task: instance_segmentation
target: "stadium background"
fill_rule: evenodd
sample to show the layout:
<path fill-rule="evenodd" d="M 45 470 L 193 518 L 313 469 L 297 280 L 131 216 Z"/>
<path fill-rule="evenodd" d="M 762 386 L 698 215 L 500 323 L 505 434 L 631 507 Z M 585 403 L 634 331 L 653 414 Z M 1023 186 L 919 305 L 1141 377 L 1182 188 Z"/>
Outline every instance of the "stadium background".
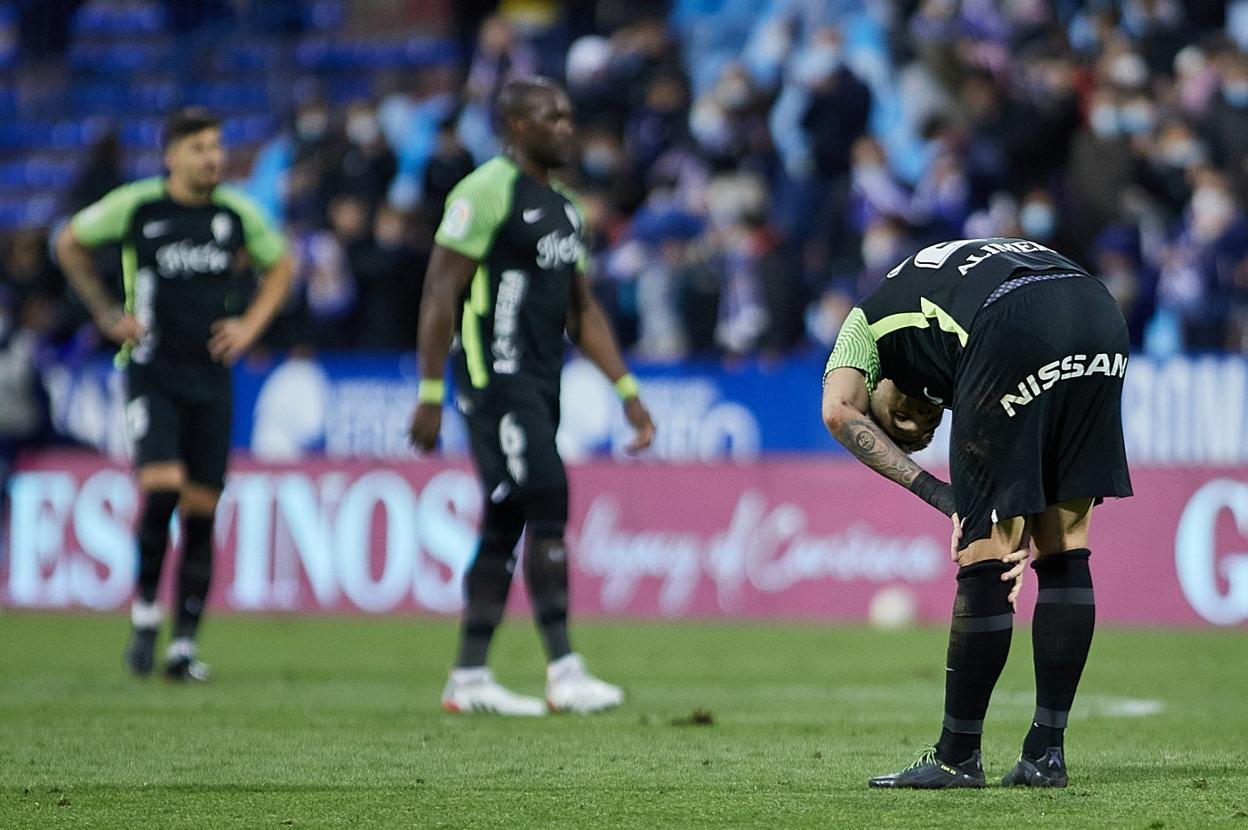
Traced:
<path fill-rule="evenodd" d="M 1242 827 L 1248 811 L 1245 633 L 1248 598 L 1248 2 L 1056 0 L 669 0 L 0 0 L 0 438 L 6 494 L 0 552 L 0 826 L 31 826 L 993 826 L 1180 827 Z M 1109 284 L 1132 326 L 1123 416 L 1138 496 L 1100 509 L 1093 532 L 1100 628 L 1071 725 L 1072 789 L 1059 796 L 994 790 L 952 799 L 869 792 L 862 783 L 926 740 L 939 712 L 952 577 L 946 521 L 840 452 L 818 421 L 819 375 L 843 315 L 896 261 L 931 240 L 1020 233 L 1073 255 Z M 415 459 L 402 436 L 415 398 L 414 336 L 421 281 L 444 193 L 496 148 L 489 101 L 507 77 L 538 71 L 566 81 L 576 104 L 583 152 L 569 178 L 584 196 L 593 224 L 592 274 L 660 427 L 656 448 L 638 461 L 618 452 L 627 432 L 610 388 L 580 360 L 565 369 L 563 451 L 571 462 L 574 635 L 598 672 L 629 691 L 625 707 L 592 720 L 464 721 L 437 712 L 480 501 L 458 421 L 448 412 L 443 457 Z M 126 460 L 119 375 L 48 253 L 47 239 L 71 213 L 126 179 L 160 173 L 157 127 L 169 108 L 194 102 L 223 112 L 231 173 L 282 225 L 299 257 L 296 288 L 262 348 L 236 370 L 235 469 L 221 509 L 211 614 L 202 643 L 216 680 L 194 691 L 134 682 L 120 671 L 134 563 L 130 529 L 139 505 Z M 991 708 L 985 744 L 990 775 L 1012 758 L 1032 699 L 1025 621 Z M 518 691 L 540 690 L 541 660 L 518 591 L 490 663 Z M 119 282 L 117 252 L 101 251 L 98 267 Z M 942 467 L 941 439 L 921 460 Z"/>
<path fill-rule="evenodd" d="M 848 463 L 817 418 L 820 368 L 845 312 L 895 263 L 924 243 L 967 236 L 1024 235 L 1072 254 L 1107 282 L 1130 322 L 1134 349 L 1123 410 L 1139 496 L 1104 509 L 1103 567 L 1144 576 L 1114 583 L 1102 601 L 1103 619 L 1243 625 L 1248 613 L 1243 529 L 1248 525 L 1248 223 L 1242 207 L 1248 168 L 1248 3 L 871 3 L 824 0 L 643 2 L 361 3 L 318 2 L 0 2 L 0 217 L 4 350 L 0 420 L 7 467 L 14 462 L 0 597 L 9 606 L 120 608 L 127 602 L 132 555 L 125 534 L 138 502 L 126 482 L 120 377 L 49 255 L 47 237 L 70 214 L 125 180 L 159 173 L 158 124 L 169 108 L 196 102 L 223 112 L 233 178 L 282 224 L 298 257 L 296 287 L 261 348 L 238 369 L 234 440 L 240 459 L 219 523 L 215 604 L 239 609 L 455 611 L 477 510 L 459 422 L 451 412 L 441 459 L 415 460 L 403 437 L 415 394 L 413 350 L 423 271 L 446 192 L 497 147 L 490 102 L 507 77 L 538 72 L 565 80 L 577 107 L 582 153 L 568 177 L 584 195 L 593 230 L 593 283 L 640 375 L 660 429 L 657 447 L 638 463 L 621 457 L 627 430 L 607 384 L 579 360 L 565 370 L 562 450 L 575 464 L 576 603 L 581 613 L 862 617 L 878 592 L 900 586 L 929 620 L 948 613 L 943 525 L 904 495 Z M 119 283 L 117 251 L 102 251 L 98 264 Z M 943 438 L 921 460 L 940 467 Z"/>

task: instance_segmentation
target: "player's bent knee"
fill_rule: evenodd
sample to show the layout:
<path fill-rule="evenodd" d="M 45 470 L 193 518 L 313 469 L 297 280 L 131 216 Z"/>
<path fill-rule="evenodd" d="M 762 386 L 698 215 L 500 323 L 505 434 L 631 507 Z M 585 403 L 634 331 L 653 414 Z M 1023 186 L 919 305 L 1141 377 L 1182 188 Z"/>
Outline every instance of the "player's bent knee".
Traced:
<path fill-rule="evenodd" d="M 178 461 L 147 463 L 138 468 L 136 475 L 139 489 L 143 492 L 148 493 L 162 491 L 181 491 L 186 483 L 185 465 Z"/>

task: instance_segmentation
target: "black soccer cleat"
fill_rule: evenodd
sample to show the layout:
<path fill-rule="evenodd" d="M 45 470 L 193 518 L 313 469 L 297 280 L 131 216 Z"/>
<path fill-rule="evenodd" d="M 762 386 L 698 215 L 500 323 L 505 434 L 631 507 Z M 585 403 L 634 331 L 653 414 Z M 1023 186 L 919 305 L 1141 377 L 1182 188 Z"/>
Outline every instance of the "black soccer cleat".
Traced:
<path fill-rule="evenodd" d="M 1062 747 L 1049 747 L 1039 759 L 1030 759 L 1022 754 L 1012 770 L 1003 777 L 1001 783 L 1005 786 L 1051 787 L 1062 788 L 1068 786 L 1068 776 Z"/>
<path fill-rule="evenodd" d="M 170 659 L 165 663 L 164 676 L 167 681 L 192 684 L 207 682 L 211 676 L 206 664 L 192 657 L 183 656 Z"/>
<path fill-rule="evenodd" d="M 147 677 L 152 673 L 154 666 L 154 654 L 157 632 L 156 628 L 133 628 L 125 653 L 124 660 L 126 666 L 132 674 L 138 677 Z"/>
<path fill-rule="evenodd" d="M 946 788 L 981 788 L 985 786 L 985 776 L 981 762 L 980 753 L 977 749 L 968 760 L 956 765 L 948 764 L 938 758 L 934 748 L 928 750 L 915 762 L 899 772 L 874 777 L 869 780 L 869 786 L 879 788 L 937 789 Z"/>

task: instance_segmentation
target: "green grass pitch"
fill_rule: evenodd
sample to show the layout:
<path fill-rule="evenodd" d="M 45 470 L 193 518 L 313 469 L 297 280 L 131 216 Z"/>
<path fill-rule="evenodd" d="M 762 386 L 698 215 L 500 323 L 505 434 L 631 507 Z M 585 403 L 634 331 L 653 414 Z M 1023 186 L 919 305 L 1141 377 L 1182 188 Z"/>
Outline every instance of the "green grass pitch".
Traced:
<path fill-rule="evenodd" d="M 127 678 L 119 665 L 127 624 L 121 616 L 9 614 L 0 616 L 0 827 L 500 827 L 931 827 L 1248 828 L 1248 638 L 1243 631 L 1102 630 L 1098 633 L 1067 741 L 1073 785 L 1065 791 L 890 792 L 868 790 L 866 777 L 900 767 L 936 735 L 941 709 L 944 632 L 937 627 L 890 633 L 848 626 L 646 622 L 582 623 L 573 632 L 592 669 L 627 688 L 625 707 L 598 717 L 559 716 L 526 721 L 444 715 L 437 702 L 455 637 L 451 622 L 411 619 L 214 617 L 206 626 L 202 651 L 217 673 L 210 686 L 185 688 Z M 1014 761 L 1032 706 L 1029 638 L 1022 624 L 988 718 L 984 757 L 991 781 Z M 492 657 L 499 678 L 517 690 L 540 694 L 542 663 L 532 626 L 514 618 L 503 628 Z M 690 724 L 695 708 L 710 712 L 712 724 Z"/>

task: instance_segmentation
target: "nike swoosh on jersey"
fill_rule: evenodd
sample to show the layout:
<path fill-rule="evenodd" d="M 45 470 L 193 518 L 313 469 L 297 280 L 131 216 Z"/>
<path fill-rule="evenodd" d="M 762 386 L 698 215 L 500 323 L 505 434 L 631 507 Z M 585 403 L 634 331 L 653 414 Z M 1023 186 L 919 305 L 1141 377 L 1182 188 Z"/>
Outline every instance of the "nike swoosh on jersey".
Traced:
<path fill-rule="evenodd" d="M 163 235 L 169 230 L 170 224 L 169 220 L 157 220 L 148 222 L 143 225 L 143 236 L 150 239 Z"/>
<path fill-rule="evenodd" d="M 923 389 L 923 393 L 931 403 L 938 406 L 943 405 L 943 399 L 932 395 L 929 393 L 926 385 Z"/>
<path fill-rule="evenodd" d="M 542 216 L 543 210 L 540 208 L 526 209 L 522 212 L 522 216 L 525 223 L 531 224 L 537 222 Z"/>

